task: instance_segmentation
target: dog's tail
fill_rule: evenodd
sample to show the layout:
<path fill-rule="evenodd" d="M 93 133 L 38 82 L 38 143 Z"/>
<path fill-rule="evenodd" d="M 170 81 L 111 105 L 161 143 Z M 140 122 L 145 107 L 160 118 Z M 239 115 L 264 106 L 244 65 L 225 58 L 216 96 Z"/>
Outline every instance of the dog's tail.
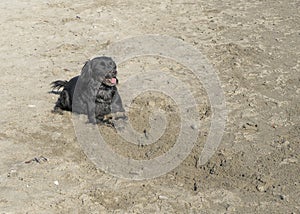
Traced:
<path fill-rule="evenodd" d="M 50 84 L 51 85 L 52 91 L 50 92 L 55 93 L 60 93 L 59 90 L 64 87 L 65 87 L 68 82 L 69 81 L 56 80 L 58 81 L 55 81 Z"/>

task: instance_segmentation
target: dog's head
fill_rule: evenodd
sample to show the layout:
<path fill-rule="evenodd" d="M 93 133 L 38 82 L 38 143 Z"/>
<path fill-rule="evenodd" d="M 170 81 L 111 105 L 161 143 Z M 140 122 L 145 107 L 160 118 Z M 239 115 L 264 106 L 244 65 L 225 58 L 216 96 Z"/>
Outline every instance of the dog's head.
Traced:
<path fill-rule="evenodd" d="M 87 61 L 82 70 L 81 74 L 81 78 L 84 80 L 88 81 L 92 79 L 100 83 L 104 84 L 108 86 L 113 86 L 117 84 L 118 83 L 118 79 L 116 78 L 117 72 L 116 67 L 117 69 L 117 67 L 114 61 L 109 57 L 101 56 L 103 57 L 97 57 L 91 60 Z"/>

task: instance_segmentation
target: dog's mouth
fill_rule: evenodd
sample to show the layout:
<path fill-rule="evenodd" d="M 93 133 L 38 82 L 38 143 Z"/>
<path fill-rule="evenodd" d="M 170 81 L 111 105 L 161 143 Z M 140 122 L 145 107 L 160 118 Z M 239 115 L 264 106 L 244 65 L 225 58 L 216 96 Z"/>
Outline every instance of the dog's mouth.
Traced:
<path fill-rule="evenodd" d="M 113 78 L 107 78 L 104 80 L 104 84 L 108 85 L 109 86 L 113 86 L 117 85 L 118 81 L 116 77 L 111 77 Z"/>

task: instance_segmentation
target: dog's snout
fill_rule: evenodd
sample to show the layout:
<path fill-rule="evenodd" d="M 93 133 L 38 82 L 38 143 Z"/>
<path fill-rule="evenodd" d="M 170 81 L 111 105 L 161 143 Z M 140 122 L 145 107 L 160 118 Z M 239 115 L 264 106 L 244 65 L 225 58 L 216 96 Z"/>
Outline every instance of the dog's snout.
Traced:
<path fill-rule="evenodd" d="M 108 71 L 105 76 L 105 78 L 110 78 L 118 76 L 117 75 L 117 70 L 113 69 L 109 71 Z"/>

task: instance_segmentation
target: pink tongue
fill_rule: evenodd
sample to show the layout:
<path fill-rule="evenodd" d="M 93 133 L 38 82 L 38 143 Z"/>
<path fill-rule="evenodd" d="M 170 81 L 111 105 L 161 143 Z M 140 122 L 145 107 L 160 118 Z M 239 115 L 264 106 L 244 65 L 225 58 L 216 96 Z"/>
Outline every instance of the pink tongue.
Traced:
<path fill-rule="evenodd" d="M 116 78 L 111 78 L 111 80 L 110 80 L 112 84 L 116 84 L 117 80 L 116 82 Z"/>

